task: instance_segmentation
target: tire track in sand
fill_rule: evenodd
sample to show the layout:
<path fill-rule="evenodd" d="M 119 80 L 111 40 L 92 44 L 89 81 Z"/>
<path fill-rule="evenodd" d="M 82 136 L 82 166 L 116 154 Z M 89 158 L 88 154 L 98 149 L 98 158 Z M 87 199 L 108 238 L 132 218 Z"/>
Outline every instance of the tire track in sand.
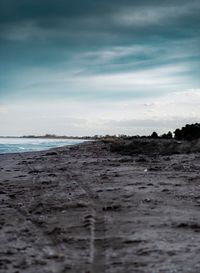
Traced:
<path fill-rule="evenodd" d="M 88 198 L 90 205 L 91 214 L 88 219 L 90 230 L 90 249 L 89 253 L 90 253 L 89 259 L 90 267 L 90 273 L 106 273 L 106 218 L 103 201 L 100 199 L 98 194 L 93 191 L 91 187 L 92 183 L 88 184 L 88 178 L 82 173 L 81 177 L 74 171 L 68 169 L 67 173 L 72 181 L 76 182 L 79 187 L 84 191 Z M 60 153 L 57 153 L 61 162 L 63 162 L 63 158 L 64 154 Z M 99 183 L 98 178 L 95 178 L 95 182 Z"/>
<path fill-rule="evenodd" d="M 85 192 L 91 205 L 91 217 L 89 218 L 90 228 L 90 255 L 89 259 L 91 267 L 91 273 L 105 273 L 106 271 L 106 256 L 105 258 L 106 250 L 106 225 L 105 212 L 103 211 L 104 205 L 97 194 L 94 193 L 89 185 L 85 182 L 89 179 L 83 176 L 82 175 L 82 179 L 74 172 L 70 171 L 70 175 L 72 180 L 76 182 Z"/>
<path fill-rule="evenodd" d="M 105 211 L 103 211 L 104 205 L 97 194 L 94 193 L 90 185 L 86 182 L 89 178 L 82 176 L 80 179 L 80 175 L 76 174 L 76 172 L 68 171 L 66 173 L 62 173 L 59 178 L 65 178 L 67 173 L 71 181 L 75 182 L 85 193 L 88 199 L 90 206 L 89 211 L 90 209 L 90 215 L 86 218 L 87 222 L 88 220 L 90 233 L 89 244 L 90 247 L 88 260 L 90 265 L 90 273 L 106 273 L 106 259 L 105 255 L 106 251 L 106 243 L 105 239 L 106 235 L 105 215 Z M 24 216 L 28 217 L 34 226 L 38 228 L 43 232 L 44 236 L 49 238 L 54 245 L 55 249 L 52 249 L 52 252 L 56 252 L 60 254 L 63 253 L 63 248 L 59 238 L 57 238 L 56 234 L 52 235 L 46 234 L 43 231 L 42 227 L 38 226 L 37 222 L 35 222 L 27 211 L 20 209 L 20 211 Z M 30 171 L 38 175 L 32 177 L 32 183 L 35 184 L 36 180 L 40 180 L 40 174 L 36 168 L 31 166 L 30 165 L 25 157 L 21 154 L 19 154 L 24 163 Z M 64 161 L 61 153 L 57 153 L 60 162 Z M 58 269 L 56 272 L 56 265 L 54 265 L 54 272 L 58 273 Z M 48 169 L 45 163 L 43 163 L 45 167 L 43 171 Z M 30 197 L 33 195 L 30 191 Z"/>

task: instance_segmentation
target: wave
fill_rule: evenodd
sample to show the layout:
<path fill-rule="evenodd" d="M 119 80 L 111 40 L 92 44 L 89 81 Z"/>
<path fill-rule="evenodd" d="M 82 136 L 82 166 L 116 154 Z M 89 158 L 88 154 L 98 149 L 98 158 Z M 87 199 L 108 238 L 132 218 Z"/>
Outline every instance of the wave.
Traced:
<path fill-rule="evenodd" d="M 61 139 L 36 139 L 27 139 L 7 138 L 0 138 L 0 154 L 9 153 L 27 152 L 32 151 L 39 151 L 46 150 L 52 148 L 59 147 L 67 145 L 73 145 L 81 143 L 85 141 L 86 140 L 69 139 L 71 140 Z"/>

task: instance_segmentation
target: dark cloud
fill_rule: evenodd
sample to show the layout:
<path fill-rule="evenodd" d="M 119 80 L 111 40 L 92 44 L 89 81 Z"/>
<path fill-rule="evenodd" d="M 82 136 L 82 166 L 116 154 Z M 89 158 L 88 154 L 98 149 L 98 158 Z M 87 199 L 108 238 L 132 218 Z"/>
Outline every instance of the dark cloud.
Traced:
<path fill-rule="evenodd" d="M 38 53 L 48 51 L 53 55 L 51 51 L 58 52 L 58 50 L 85 50 L 108 46 L 118 46 L 148 43 L 150 44 L 196 37 L 200 35 L 200 19 L 199 15 L 200 3 L 194 0 L 189 2 L 184 0 L 168 1 L 149 1 L 145 0 L 141 1 L 134 0 L 112 0 L 108 1 L 102 0 L 58 0 L 60 1 L 50 0 L 43 1 L 35 0 L 9 0 L 0 2 L 0 40 L 2 45 L 9 50 L 10 44 L 14 43 L 25 50 L 30 49 L 30 54 L 34 46 Z M 1 51 L 6 51 L 3 47 Z"/>
<path fill-rule="evenodd" d="M 96 37 L 96 31 L 99 35 L 107 33 L 114 36 L 119 34 L 123 37 L 130 36 L 139 36 L 151 34 L 160 34 L 165 33 L 169 36 L 170 32 L 178 34 L 178 30 L 183 35 L 180 30 L 183 24 L 188 28 L 192 27 L 191 31 L 198 28 L 200 22 L 199 13 L 200 4 L 194 0 L 189 2 L 184 0 L 168 1 L 157 1 L 155 0 L 150 3 L 146 0 L 141 1 L 119 0 L 112 0 L 108 1 L 102 0 L 75 0 L 71 1 L 67 0 L 61 0 L 57 1 L 53 0 L 44 1 L 36 0 L 21 0 L 19 1 L 11 0 L 1 1 L 0 12 L 1 31 L 6 32 L 13 28 L 21 27 L 22 29 L 28 25 L 30 28 L 34 26 L 36 31 L 43 30 L 41 34 L 45 38 L 53 38 L 62 39 L 62 37 L 73 38 L 78 34 L 81 36 L 80 41 L 84 36 L 89 37 L 89 36 Z M 134 21 L 131 25 L 127 24 L 129 15 L 133 20 L 136 13 L 140 22 L 145 21 L 141 25 Z M 155 18 L 152 25 L 150 21 Z M 164 15 L 164 21 L 161 20 Z M 123 18 L 119 15 L 124 15 Z M 158 15 L 158 20 L 155 19 Z"/>
<path fill-rule="evenodd" d="M 148 6 L 146 7 L 171 6 L 183 6 L 184 4 L 188 4 L 188 1 L 182 0 L 175 0 L 177 1 L 169 0 L 168 1 L 152 0 L 151 2 L 148 0 L 122 0 L 83 0 L 57 0 L 59 1 L 51 0 L 42 1 L 38 0 L 22 0 L 18 1 L 12 0 L 1 1 L 0 8 L 1 8 L 0 17 L 1 22 L 6 23 L 10 22 L 23 21 L 29 19 L 39 20 L 48 19 L 52 20 L 52 19 L 64 17 L 65 18 L 77 18 L 91 16 L 100 16 L 111 13 L 114 11 L 119 10 L 125 7 L 141 7 Z M 192 1 L 193 3 L 198 2 L 196 1 Z"/>
<path fill-rule="evenodd" d="M 6 92 L 16 92 L 11 85 L 16 85 L 16 91 L 20 78 L 20 84 L 25 80 L 25 86 L 29 84 L 23 77 L 29 69 L 32 74 L 33 82 L 37 81 L 37 75 L 31 72 L 34 69 L 62 71 L 76 70 L 81 74 L 106 74 L 118 72 L 143 70 L 168 65 L 187 64 L 190 77 L 199 82 L 197 71 L 199 67 L 200 25 L 200 2 L 195 0 L 188 1 L 184 0 L 170 0 L 166 1 L 154 0 L 60 0 L 1 0 L 0 5 L 0 57 L 1 61 L 0 68 L 0 95 Z"/>

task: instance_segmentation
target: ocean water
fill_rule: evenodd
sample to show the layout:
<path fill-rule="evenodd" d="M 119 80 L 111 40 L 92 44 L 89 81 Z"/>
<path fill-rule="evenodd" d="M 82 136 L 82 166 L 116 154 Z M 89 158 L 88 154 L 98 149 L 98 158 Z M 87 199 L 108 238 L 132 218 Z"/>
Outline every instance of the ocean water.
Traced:
<path fill-rule="evenodd" d="M 25 139 L 21 138 L 0 138 L 0 154 L 11 153 L 25 152 L 34 151 L 38 151 L 47 150 L 51 148 L 59 147 L 67 145 L 73 145 L 81 143 L 85 141 L 86 140 L 70 139 L 41 139 L 29 138 Z"/>

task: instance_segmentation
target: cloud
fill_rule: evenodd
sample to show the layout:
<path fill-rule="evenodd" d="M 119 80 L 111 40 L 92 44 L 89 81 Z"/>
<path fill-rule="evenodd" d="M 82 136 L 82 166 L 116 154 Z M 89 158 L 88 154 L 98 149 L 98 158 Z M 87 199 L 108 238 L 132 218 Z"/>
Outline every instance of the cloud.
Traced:
<path fill-rule="evenodd" d="M 8 110 L 6 107 L 2 106 L 0 106 L 0 114 L 5 114 L 9 111 Z"/>
<path fill-rule="evenodd" d="M 183 126 L 187 123 L 199 122 L 200 118 L 200 111 L 199 107 L 200 101 L 200 89 L 194 90 L 187 90 L 164 95 L 156 98 L 150 98 L 146 97 L 135 100 L 128 99 L 123 101 L 92 101 L 74 100 L 69 98 L 60 100 L 46 100 L 45 104 L 41 101 L 34 104 L 32 100 L 25 103 L 21 102 L 17 104 L 11 102 L 4 106 L 10 111 L 5 115 L 0 115 L 0 121 L 1 125 L 0 130 L 0 135 L 17 134 L 40 134 L 51 133 L 71 135 L 117 134 L 127 134 L 131 135 L 140 134 L 150 134 L 154 129 L 160 134 L 170 130 L 173 131 L 177 128 Z M 13 122 L 13 116 L 18 122 Z"/>
<path fill-rule="evenodd" d="M 191 32 L 198 31 L 198 28 L 194 26 L 199 24 L 200 20 L 198 14 L 200 7 L 199 2 L 194 0 L 189 2 L 180 0 L 163 2 L 159 1 L 131 1 L 121 1 L 117 0 L 105 1 L 96 0 L 92 1 L 88 0 L 83 1 L 77 0 L 72 2 L 71 0 L 66 1 L 62 0 L 56 3 L 52 0 L 48 0 L 48 6 L 46 2 L 37 0 L 19 1 L 10 0 L 1 4 L 0 18 L 1 38 L 18 41 L 23 40 L 33 40 L 37 37 L 42 42 L 47 41 L 51 41 L 58 44 L 63 43 L 68 46 L 73 45 L 74 47 L 79 40 L 81 46 L 87 44 L 87 46 L 91 45 L 110 44 L 121 44 L 129 42 L 135 38 L 144 39 L 152 35 L 156 35 L 170 39 L 174 39 L 175 35 L 185 37 L 181 24 Z"/>
<path fill-rule="evenodd" d="M 177 2 L 177 1 L 172 5 L 167 6 L 157 5 L 152 7 L 151 5 L 147 5 L 146 7 L 142 6 L 143 7 L 140 6 L 136 8 L 134 6 L 131 8 L 124 7 L 124 9 L 120 10 L 119 14 L 115 15 L 114 16 L 115 21 L 120 24 L 126 26 L 130 26 L 145 27 L 151 25 L 155 26 L 156 25 L 166 25 L 164 26 L 171 24 L 175 22 L 177 23 L 180 18 L 184 17 L 184 18 L 192 14 L 193 16 L 196 12 L 196 9 L 199 9 L 199 3 L 195 2 L 186 3 L 184 6 L 184 4 L 180 6 Z"/>
<path fill-rule="evenodd" d="M 9 0 L 0 2 L 0 100 L 2 105 L 9 109 L 7 121 L 2 121 L 4 131 L 11 132 L 14 116 L 20 120 L 19 128 L 29 128 L 30 119 L 43 132 L 42 126 L 47 129 L 51 127 L 52 121 L 58 132 L 62 132 L 67 123 L 71 133 L 78 133 L 78 127 L 80 133 L 117 132 L 122 133 L 126 131 L 131 133 L 132 129 L 129 122 L 138 120 L 138 126 L 142 132 L 149 132 L 148 123 L 156 126 L 155 122 L 161 123 L 164 119 L 166 124 L 172 124 L 173 119 L 188 120 L 199 119 L 198 107 L 200 82 L 199 78 L 200 58 L 199 48 L 200 44 L 200 2 L 196 0 L 170 0 L 166 1 L 154 0 L 92 0 L 61 0 L 57 1 L 51 0 L 46 1 L 32 0 Z M 113 126 L 106 126 L 108 120 L 113 121 Z M 21 132 L 16 126 L 16 132 Z M 139 125 L 144 124 L 144 128 Z M 44 119 L 40 120 L 41 115 Z"/>
<path fill-rule="evenodd" d="M 123 101 L 128 99 L 132 100 L 136 98 L 145 97 L 152 97 L 159 96 L 166 93 L 174 91 L 179 87 L 181 89 L 187 85 L 188 77 L 181 75 L 188 72 L 188 66 L 183 64 L 181 65 L 165 65 L 154 68 L 142 69 L 138 71 L 130 71 L 107 73 L 98 73 L 88 74 L 75 71 L 68 72 L 49 70 L 36 69 L 29 71 L 24 71 L 22 75 L 21 72 L 15 74 L 14 86 L 10 85 L 10 90 L 13 89 L 12 97 L 10 93 L 9 97 L 21 99 L 27 98 L 35 100 L 39 95 L 41 100 L 46 100 L 46 97 L 51 98 L 69 98 L 80 99 L 86 101 L 107 100 L 110 102 L 119 101 Z"/>
<path fill-rule="evenodd" d="M 110 126 L 118 128 L 119 131 L 126 130 L 128 129 L 126 128 L 132 129 L 135 133 L 137 129 L 139 133 L 142 129 L 150 132 L 149 129 L 154 130 L 165 131 L 167 128 L 171 130 L 191 122 L 199 122 L 199 118 L 187 118 L 177 119 L 181 117 L 178 117 L 174 116 L 173 118 L 169 119 L 163 119 L 163 118 L 155 120 L 153 119 L 142 119 L 122 120 L 120 121 L 112 120 L 106 123 L 106 126 Z"/>

